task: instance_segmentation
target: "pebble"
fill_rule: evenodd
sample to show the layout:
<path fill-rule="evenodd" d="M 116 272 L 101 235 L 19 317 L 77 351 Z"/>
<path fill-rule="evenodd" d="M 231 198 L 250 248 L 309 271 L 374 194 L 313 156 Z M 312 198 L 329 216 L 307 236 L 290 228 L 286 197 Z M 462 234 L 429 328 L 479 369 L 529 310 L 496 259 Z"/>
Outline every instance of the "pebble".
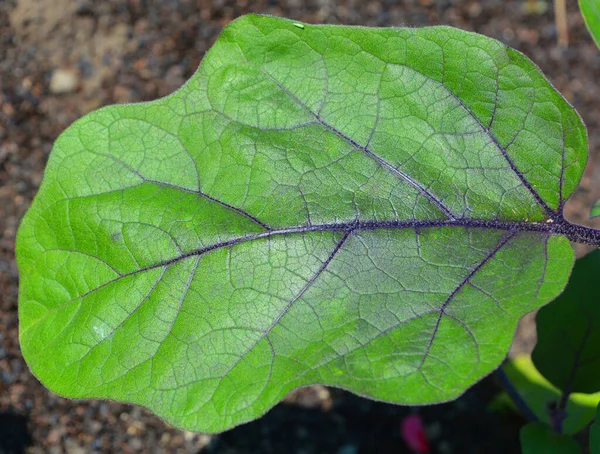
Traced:
<path fill-rule="evenodd" d="M 79 83 L 79 78 L 76 72 L 70 69 L 58 69 L 53 72 L 50 82 L 50 92 L 54 94 L 64 94 L 71 93 L 75 91 Z"/>
<path fill-rule="evenodd" d="M 354 444 L 348 444 L 344 445 L 339 449 L 338 454 L 357 454 L 358 452 L 358 447 Z"/>
<path fill-rule="evenodd" d="M 68 438 L 65 442 L 65 450 L 67 454 L 86 454 L 86 453 L 85 449 L 76 442 Z"/>

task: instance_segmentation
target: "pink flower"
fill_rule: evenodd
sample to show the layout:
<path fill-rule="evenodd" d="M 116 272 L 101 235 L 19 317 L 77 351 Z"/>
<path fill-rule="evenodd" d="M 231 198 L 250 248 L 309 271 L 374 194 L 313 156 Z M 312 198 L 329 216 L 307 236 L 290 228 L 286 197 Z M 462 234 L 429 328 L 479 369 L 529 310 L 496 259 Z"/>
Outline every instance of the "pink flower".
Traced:
<path fill-rule="evenodd" d="M 426 437 L 420 416 L 416 414 L 412 414 L 403 419 L 401 423 L 401 435 L 407 446 L 414 452 L 420 454 L 428 454 L 431 449 Z"/>

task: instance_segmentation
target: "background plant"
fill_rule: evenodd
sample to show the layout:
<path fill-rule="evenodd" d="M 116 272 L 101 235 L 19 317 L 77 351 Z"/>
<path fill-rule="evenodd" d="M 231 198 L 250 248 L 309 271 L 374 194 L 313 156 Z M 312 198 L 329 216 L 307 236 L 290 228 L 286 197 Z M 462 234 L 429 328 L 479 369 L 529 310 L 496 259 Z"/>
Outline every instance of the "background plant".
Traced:
<path fill-rule="evenodd" d="M 521 438 L 524 453 L 576 453 L 581 452 L 579 445 L 571 438 L 562 433 L 571 434 L 586 429 L 595 416 L 595 409 L 600 402 L 599 359 L 597 353 L 600 348 L 597 299 L 594 295 L 594 283 L 600 271 L 600 251 L 596 250 L 577 261 L 567 287 L 560 297 L 539 311 L 536 321 L 538 335 L 537 344 L 530 359 L 526 356 L 509 361 L 501 375 L 513 398 L 531 423 L 522 429 Z M 598 2 L 582 0 L 580 6 L 590 32 L 598 44 L 600 35 L 600 12 Z M 596 420 L 590 429 L 589 448 L 592 453 L 600 453 L 600 440 L 597 436 Z M 591 210 L 591 217 L 598 217 L 600 206 L 597 202 Z M 517 390 L 509 390 L 514 386 Z"/>

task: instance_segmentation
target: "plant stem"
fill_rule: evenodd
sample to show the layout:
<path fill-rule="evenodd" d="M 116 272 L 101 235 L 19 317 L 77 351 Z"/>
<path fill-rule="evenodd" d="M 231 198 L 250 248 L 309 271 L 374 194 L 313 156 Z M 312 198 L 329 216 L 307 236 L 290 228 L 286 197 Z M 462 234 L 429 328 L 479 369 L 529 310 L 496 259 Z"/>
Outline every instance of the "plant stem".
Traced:
<path fill-rule="evenodd" d="M 524 400 L 516 388 L 510 380 L 505 372 L 502 367 L 502 366 L 496 370 L 496 375 L 506 392 L 520 411 L 525 418 L 530 422 L 537 422 L 538 419 L 533 411 L 529 406 Z"/>
<path fill-rule="evenodd" d="M 586 244 L 597 247 L 600 247 L 600 230 L 585 226 L 573 224 L 563 219 L 556 223 L 556 227 L 553 229 L 549 229 L 549 233 L 553 233 L 563 235 L 573 242 Z"/>
<path fill-rule="evenodd" d="M 568 417 L 567 413 L 566 408 L 570 394 L 569 390 L 564 390 L 556 406 L 556 407 L 550 409 L 549 414 L 550 424 L 555 433 L 562 434 L 562 427 L 564 420 Z"/>
<path fill-rule="evenodd" d="M 558 36 L 558 43 L 561 48 L 564 48 L 568 47 L 568 28 L 567 13 L 566 0 L 555 0 L 555 17 L 556 25 Z"/>

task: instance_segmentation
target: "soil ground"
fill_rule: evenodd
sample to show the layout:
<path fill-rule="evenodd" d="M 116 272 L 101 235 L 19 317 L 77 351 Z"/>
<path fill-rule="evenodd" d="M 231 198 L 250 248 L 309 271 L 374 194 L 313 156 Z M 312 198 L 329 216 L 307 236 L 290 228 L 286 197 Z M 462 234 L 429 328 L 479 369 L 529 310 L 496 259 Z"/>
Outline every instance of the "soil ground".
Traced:
<path fill-rule="evenodd" d="M 489 400 L 499 389 L 492 377 L 485 380 L 453 403 L 414 409 L 372 402 L 339 390 L 316 387 L 299 390 L 261 419 L 215 437 L 175 430 L 143 409 L 105 401 L 76 402 L 55 396 L 39 384 L 25 365 L 18 346 L 17 301 L 18 275 L 14 257 L 15 234 L 21 218 L 39 187 L 47 157 L 58 134 L 84 113 L 103 105 L 156 99 L 177 89 L 193 72 L 223 26 L 242 13 L 256 12 L 288 17 L 305 22 L 355 24 L 374 26 L 416 26 L 446 24 L 492 36 L 518 49 L 531 58 L 580 113 L 589 129 L 590 161 L 579 190 L 567 205 L 567 218 L 586 225 L 590 205 L 600 197 L 600 53 L 587 34 L 575 0 L 568 0 L 569 47 L 559 48 L 551 1 L 475 0 L 338 1 L 210 0 L 0 0 L 0 452 L 18 452 L 18 448 L 9 448 L 9 442 L 20 443 L 31 437 L 30 453 L 244 453 L 350 454 L 410 452 L 400 437 L 400 420 L 413 411 L 421 413 L 434 453 L 517 453 L 520 417 L 491 410 Z M 535 341 L 534 316 L 527 316 L 520 327 L 513 351 L 530 351 Z"/>

